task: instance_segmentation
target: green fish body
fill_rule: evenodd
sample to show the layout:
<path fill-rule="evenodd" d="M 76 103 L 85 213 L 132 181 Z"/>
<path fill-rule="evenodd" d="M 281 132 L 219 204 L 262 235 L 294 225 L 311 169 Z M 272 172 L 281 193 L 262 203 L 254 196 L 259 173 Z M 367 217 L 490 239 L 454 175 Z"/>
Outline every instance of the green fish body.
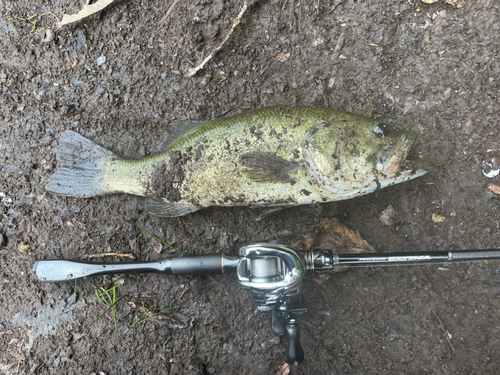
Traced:
<path fill-rule="evenodd" d="M 413 133 L 404 132 L 377 120 L 332 109 L 300 107 L 287 108 L 272 107 L 254 110 L 230 117 L 200 124 L 176 138 L 162 153 L 138 160 L 124 159 L 70 130 L 63 133 L 57 155 L 60 166 L 46 189 L 54 194 L 66 196 L 87 197 L 112 193 L 125 193 L 149 197 L 149 212 L 159 216 L 180 216 L 208 206 L 290 206 L 342 200 L 370 193 L 381 188 L 418 177 L 426 173 L 427 169 L 404 169 L 403 164 L 415 137 Z"/>

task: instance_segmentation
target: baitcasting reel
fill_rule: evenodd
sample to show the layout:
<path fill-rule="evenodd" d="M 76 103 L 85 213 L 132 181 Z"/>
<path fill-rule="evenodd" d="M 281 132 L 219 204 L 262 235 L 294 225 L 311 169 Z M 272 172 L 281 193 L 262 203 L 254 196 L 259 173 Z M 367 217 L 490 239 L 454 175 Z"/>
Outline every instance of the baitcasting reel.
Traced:
<path fill-rule="evenodd" d="M 236 273 L 241 286 L 250 292 L 260 311 L 272 313 L 271 327 L 274 334 L 285 335 L 288 342 L 287 363 L 297 365 L 304 360 L 304 352 L 300 342 L 300 327 L 293 315 L 304 313 L 307 309 L 296 306 L 302 287 L 301 283 L 306 270 L 326 271 L 345 265 L 368 265 L 386 263 L 419 263 L 491 259 L 500 259 L 500 249 L 484 250 L 454 251 L 393 253 L 336 254 L 331 250 L 318 249 L 311 251 L 299 252 L 291 247 L 275 242 L 259 242 L 248 244 L 240 248 L 238 256 L 221 253 L 168 258 L 161 261 L 124 263 L 98 263 L 64 260 L 40 260 L 35 262 L 33 271 L 42 282 L 55 282 L 66 281 L 88 276 L 139 273 L 162 273 L 172 275 L 184 274 L 197 275 L 219 275 L 229 273 Z"/>

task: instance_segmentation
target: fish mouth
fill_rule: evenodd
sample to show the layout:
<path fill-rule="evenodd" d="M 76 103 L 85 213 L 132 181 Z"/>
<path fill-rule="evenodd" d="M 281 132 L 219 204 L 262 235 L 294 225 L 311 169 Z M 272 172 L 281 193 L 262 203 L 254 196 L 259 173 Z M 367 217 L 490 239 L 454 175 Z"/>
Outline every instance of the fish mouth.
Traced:
<path fill-rule="evenodd" d="M 418 134 L 410 132 L 403 134 L 393 143 L 388 145 L 382 152 L 378 163 L 377 164 L 377 170 L 382 174 L 389 177 L 402 173 L 407 174 L 418 174 L 419 176 L 424 174 L 433 169 L 433 165 L 427 162 L 406 160 L 409 152 Z"/>

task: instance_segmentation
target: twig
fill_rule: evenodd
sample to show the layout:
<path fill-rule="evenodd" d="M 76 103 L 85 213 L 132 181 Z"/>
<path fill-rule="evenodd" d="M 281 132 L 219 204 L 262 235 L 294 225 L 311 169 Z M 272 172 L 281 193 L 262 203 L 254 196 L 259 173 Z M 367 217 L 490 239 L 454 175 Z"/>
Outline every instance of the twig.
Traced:
<path fill-rule="evenodd" d="M 451 343 L 449 336 L 450 336 L 450 333 L 446 330 L 439 317 L 434 311 L 432 311 L 435 316 L 437 319 L 440 325 L 441 330 L 442 329 L 447 340 L 449 345 L 450 345 L 452 352 L 453 355 L 455 352 L 455 350 L 452 344 Z"/>
<path fill-rule="evenodd" d="M 160 23 L 166 20 L 169 16 L 173 10 L 173 9 L 177 4 L 180 0 L 175 0 L 172 4 L 167 11 L 167 12 L 163 18 L 161 19 Z"/>
<path fill-rule="evenodd" d="M 214 51 L 213 51 L 203 60 L 201 64 L 194 68 L 189 70 L 186 76 L 190 77 L 194 76 L 197 72 L 203 68 L 207 62 L 211 60 L 217 52 L 221 50 L 227 42 L 237 26 L 239 25 L 244 14 L 248 8 L 248 4 L 247 0 L 245 0 L 242 8 L 236 19 L 234 21 L 231 29 L 225 38 Z"/>
<path fill-rule="evenodd" d="M 122 254 L 118 253 L 108 252 L 109 253 L 91 254 L 87 254 L 82 257 L 83 258 L 88 258 L 86 259 L 95 258 L 101 258 L 109 256 L 125 257 L 128 258 L 135 260 L 136 258 L 134 255 L 130 254 Z"/>

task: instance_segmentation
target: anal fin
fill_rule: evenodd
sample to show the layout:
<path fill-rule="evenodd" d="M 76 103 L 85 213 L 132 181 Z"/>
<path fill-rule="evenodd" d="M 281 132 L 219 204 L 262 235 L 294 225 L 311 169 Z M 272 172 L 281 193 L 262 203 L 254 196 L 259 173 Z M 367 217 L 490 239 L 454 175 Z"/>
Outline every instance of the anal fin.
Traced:
<path fill-rule="evenodd" d="M 201 207 L 186 203 L 170 203 L 167 199 L 161 198 L 149 198 L 148 201 L 148 211 L 153 215 L 161 217 L 174 217 L 183 216 L 196 211 Z"/>

